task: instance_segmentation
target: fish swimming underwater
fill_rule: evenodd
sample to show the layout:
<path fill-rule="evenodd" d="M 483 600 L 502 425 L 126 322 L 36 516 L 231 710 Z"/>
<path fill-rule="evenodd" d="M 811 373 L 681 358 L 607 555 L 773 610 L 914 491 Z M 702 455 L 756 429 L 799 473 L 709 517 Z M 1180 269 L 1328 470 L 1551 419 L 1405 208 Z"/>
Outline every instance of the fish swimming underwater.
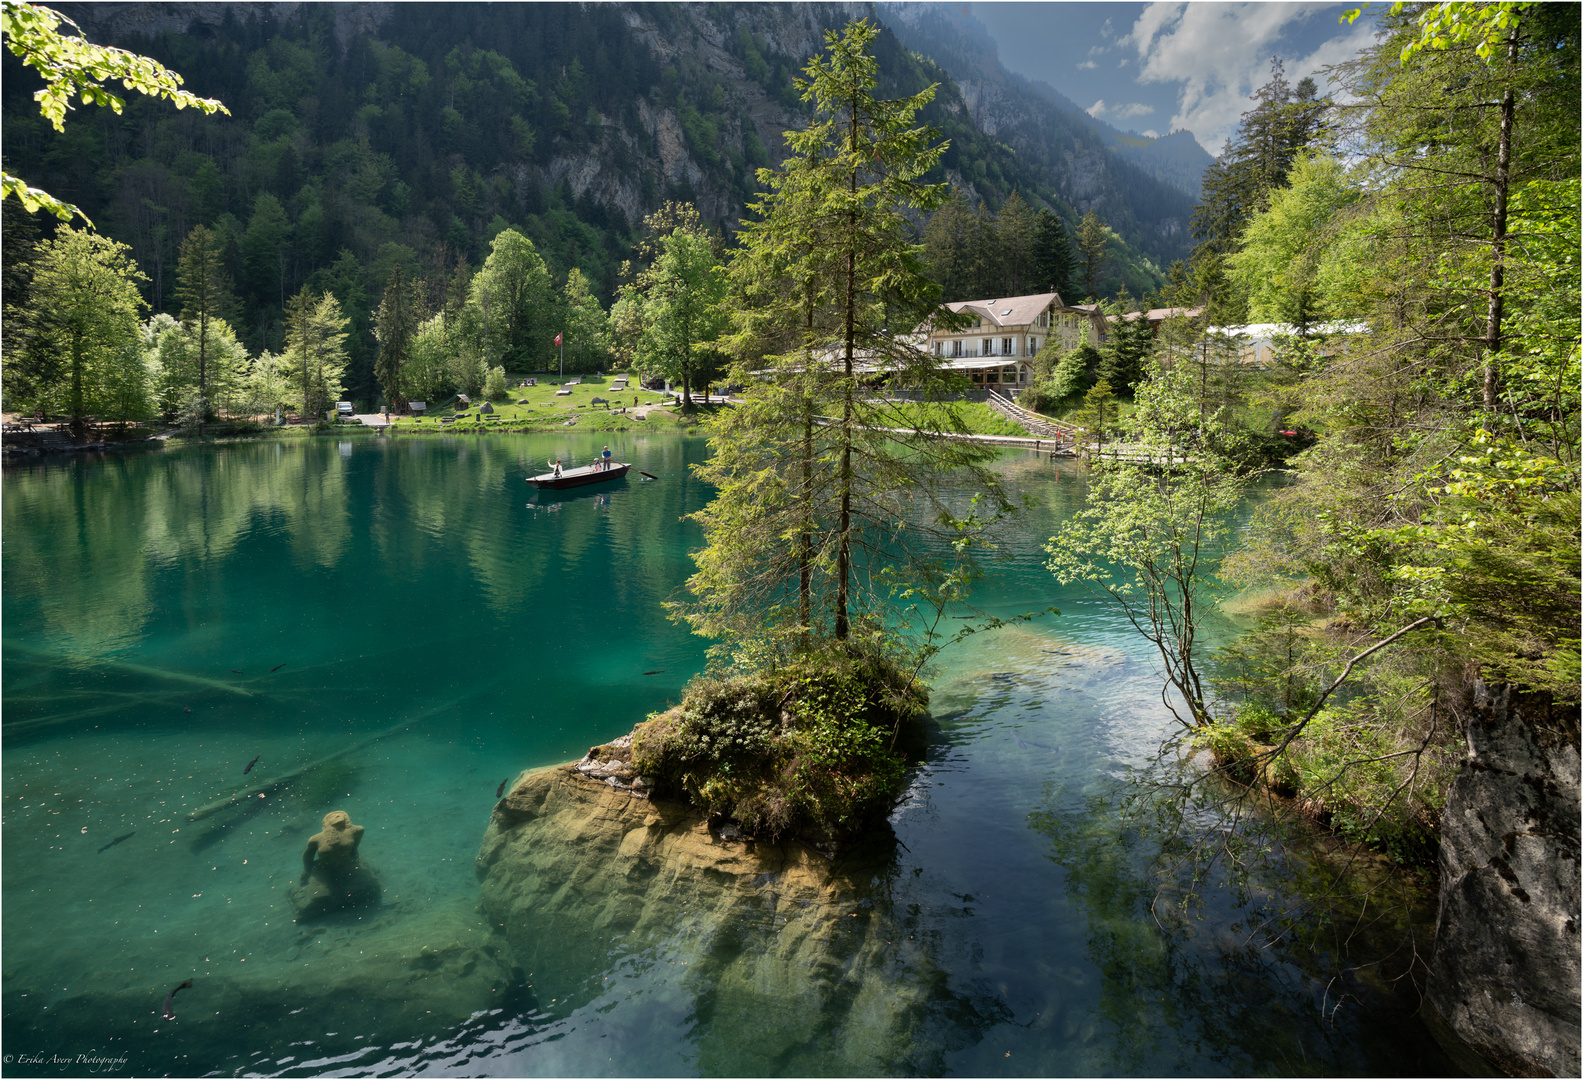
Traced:
<path fill-rule="evenodd" d="M 243 771 L 243 775 L 247 775 L 262 756 L 258 755 L 247 764 Z"/>
<path fill-rule="evenodd" d="M 271 669 L 271 673 L 276 672 L 286 665 L 283 663 Z"/>
<path fill-rule="evenodd" d="M 659 674 L 664 672 L 665 669 L 655 669 L 657 670 L 647 671 L 641 673 L 646 676 Z"/>
<path fill-rule="evenodd" d="M 497 789 L 496 795 L 497 799 L 502 798 L 508 779 L 503 779 Z"/>
<path fill-rule="evenodd" d="M 191 988 L 193 984 L 192 979 L 189 978 L 171 990 L 164 1000 L 162 1011 L 162 1017 L 167 1020 L 174 1020 L 173 1003 L 174 997 L 177 992 L 184 989 Z"/>
<path fill-rule="evenodd" d="M 102 853 L 132 837 L 136 830 L 115 838 L 100 848 L 97 853 Z"/>

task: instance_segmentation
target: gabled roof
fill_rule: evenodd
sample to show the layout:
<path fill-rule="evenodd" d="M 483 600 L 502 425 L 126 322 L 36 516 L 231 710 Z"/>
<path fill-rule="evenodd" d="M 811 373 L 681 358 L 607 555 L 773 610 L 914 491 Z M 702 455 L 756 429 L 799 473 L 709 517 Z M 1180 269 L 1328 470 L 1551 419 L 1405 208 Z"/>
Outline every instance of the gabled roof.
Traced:
<path fill-rule="evenodd" d="M 943 305 L 954 313 L 970 312 L 977 315 L 993 327 L 1007 327 L 1033 324 L 1038 317 L 1053 302 L 1058 308 L 1066 306 L 1057 293 L 1051 292 L 1015 297 L 950 302 Z"/>
<path fill-rule="evenodd" d="M 1150 309 L 1146 312 L 1132 311 L 1120 317 L 1126 321 L 1135 321 L 1142 318 L 1153 324 L 1161 322 L 1168 318 L 1177 317 L 1195 318 L 1202 314 L 1205 308 L 1201 306 L 1196 308 L 1174 307 Z M 1109 317 L 1114 320 L 1115 316 Z"/>

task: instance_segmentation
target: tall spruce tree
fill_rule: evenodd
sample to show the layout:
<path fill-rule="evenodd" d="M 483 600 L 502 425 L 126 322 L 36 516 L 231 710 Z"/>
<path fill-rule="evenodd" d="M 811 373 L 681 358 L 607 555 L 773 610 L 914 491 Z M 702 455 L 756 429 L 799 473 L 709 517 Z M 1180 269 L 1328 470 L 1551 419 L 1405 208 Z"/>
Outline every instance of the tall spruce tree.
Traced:
<path fill-rule="evenodd" d="M 393 267 L 374 321 L 374 334 L 380 345 L 375 364 L 375 373 L 391 413 L 407 412 L 409 387 L 403 386 L 403 373 L 407 367 L 412 346 L 421 318 L 416 283 L 407 281 L 402 263 L 397 262 Z"/>
<path fill-rule="evenodd" d="M 1254 92 L 1255 107 L 1242 115 L 1238 131 L 1227 143 L 1219 158 L 1204 172 L 1202 201 L 1195 211 L 1191 224 L 1192 233 L 1208 251 L 1222 255 L 1234 250 L 1251 216 L 1264 206 L 1269 192 L 1283 184 L 1300 151 L 1318 142 L 1326 131 L 1326 103 L 1319 95 L 1314 79 L 1305 77 L 1294 87 L 1286 81 L 1279 57 L 1271 58 L 1271 80 Z"/>
<path fill-rule="evenodd" d="M 183 242 L 179 258 L 176 296 L 181 305 L 180 320 L 197 344 L 197 401 L 198 433 L 202 435 L 205 422 L 214 415 L 210 399 L 210 362 L 209 352 L 212 324 L 230 318 L 236 304 L 232 283 L 214 234 L 202 224 L 193 227 Z"/>
<path fill-rule="evenodd" d="M 842 35 L 827 31 L 825 54 L 811 61 L 796 85 L 815 113 L 812 124 L 786 135 L 792 154 L 779 173 L 759 172 L 767 187 L 740 235 L 742 246 L 733 262 L 741 369 L 757 373 L 741 407 L 723 414 L 712 427 L 712 457 L 699 474 L 717 486 L 717 498 L 697 515 L 708 540 L 689 586 L 699 601 L 674 609 L 702 634 L 796 649 L 825 638 L 853 647 L 881 646 L 887 582 L 906 576 L 919 595 L 936 598 L 964 578 L 966 568 L 903 558 L 913 527 L 901 528 L 900 496 L 912 500 L 914 522 L 919 498 L 941 511 L 944 531 L 972 528 L 951 518 L 934 494 L 944 473 L 980 460 L 982 451 L 938 438 L 935 430 L 885 435 L 876 428 L 903 424 L 864 394 L 862 380 L 879 371 L 927 396 L 944 394 L 949 377 L 905 337 L 924 320 L 943 315 L 903 210 L 933 210 L 946 199 L 947 187 L 919 182 L 944 151 L 934 128 L 914 125 L 914 115 L 934 97 L 932 87 L 910 97 L 881 101 L 874 96 L 878 70 L 869 49 L 878 30 L 865 20 L 851 23 Z"/>
<path fill-rule="evenodd" d="M 1110 261 L 1108 230 L 1095 212 L 1091 209 L 1083 218 L 1078 229 L 1076 241 L 1080 290 L 1088 301 L 1096 300 L 1099 296 L 1104 274 Z"/>
<path fill-rule="evenodd" d="M 1013 191 L 1001 206 L 996 222 L 996 247 L 999 253 L 1002 267 L 1001 281 L 997 290 L 992 291 L 994 296 L 1018 296 L 1026 294 L 1036 287 L 1036 266 L 1037 216 L 1018 192 Z"/>
<path fill-rule="evenodd" d="M 1070 237 L 1063 223 L 1050 209 L 1044 207 L 1038 213 L 1035 225 L 1032 287 L 1038 291 L 1055 291 L 1066 302 L 1073 300 L 1075 257 Z"/>

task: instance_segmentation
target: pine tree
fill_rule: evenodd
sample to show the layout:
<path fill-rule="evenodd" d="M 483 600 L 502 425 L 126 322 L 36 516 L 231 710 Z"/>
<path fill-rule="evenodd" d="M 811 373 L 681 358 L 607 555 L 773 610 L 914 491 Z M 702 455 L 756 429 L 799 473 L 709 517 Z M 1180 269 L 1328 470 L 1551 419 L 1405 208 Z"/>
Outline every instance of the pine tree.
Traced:
<path fill-rule="evenodd" d="M 994 296 L 1020 296 L 1040 287 L 1036 280 L 1036 248 L 1038 219 L 1027 202 L 1014 190 L 1001 206 L 996 223 L 996 240 L 1002 266 L 1002 280 Z"/>
<path fill-rule="evenodd" d="M 196 225 L 182 243 L 179 260 L 176 296 L 181 305 L 180 320 L 197 342 L 197 401 L 198 431 L 201 437 L 204 422 L 213 415 L 210 399 L 208 350 L 211 337 L 211 324 L 226 319 L 235 308 L 233 287 L 213 233 L 204 225 Z"/>
<path fill-rule="evenodd" d="M 1091 210 L 1083 217 L 1078 230 L 1076 245 L 1080 277 L 1079 286 L 1090 303 L 1098 298 L 1104 273 L 1110 261 L 1108 231 L 1095 212 Z"/>
<path fill-rule="evenodd" d="M 411 348 L 421 320 L 416 284 L 407 282 L 402 264 L 398 261 L 393 267 L 374 321 L 374 334 L 380 345 L 375 364 L 375 372 L 391 413 L 403 413 L 407 411 L 409 387 L 403 385 L 403 374 L 408 365 Z"/>
<path fill-rule="evenodd" d="M 741 233 L 742 248 L 733 262 L 743 371 L 758 373 L 741 406 L 714 421 L 711 459 L 699 475 L 717 485 L 717 498 L 698 515 L 708 539 L 689 587 L 699 599 L 675 610 L 703 634 L 805 647 L 816 638 L 876 648 L 883 639 L 884 583 L 896 572 L 894 544 L 907 547 L 889 500 L 899 491 L 929 500 L 944 472 L 978 461 L 982 451 L 923 430 L 892 436 L 873 430 L 901 422 L 862 392 L 863 371 L 884 370 L 897 383 L 938 395 L 949 378 L 903 335 L 938 313 L 939 289 L 929 281 L 903 210 L 934 210 L 946 199 L 946 186 L 918 182 L 945 150 L 935 130 L 912 121 L 934 90 L 895 100 L 875 99 L 876 64 L 867 50 L 878 31 L 866 21 L 856 21 L 841 35 L 826 33 L 826 53 L 810 62 L 796 86 L 815 112 L 809 126 L 786 135 L 792 154 L 780 173 L 760 172 L 768 187 Z M 967 572 L 905 560 L 919 594 L 937 599 Z M 757 356 L 766 344 L 783 352 Z"/>
<path fill-rule="evenodd" d="M 1294 89 L 1286 80 L 1279 57 L 1271 59 L 1271 80 L 1254 93 L 1255 107 L 1242 115 L 1237 135 L 1228 140 L 1219 158 L 1204 172 L 1202 201 L 1196 209 L 1191 223 L 1192 235 L 1218 254 L 1234 251 L 1252 214 L 1263 208 L 1270 191 L 1284 183 L 1300 151 L 1322 140 L 1326 130 L 1326 102 L 1320 98 L 1314 80 L 1304 77 Z"/>
<path fill-rule="evenodd" d="M 1032 288 L 1038 291 L 1054 291 L 1067 301 L 1073 299 L 1075 256 L 1069 234 L 1060 219 L 1048 208 L 1042 208 L 1037 216 L 1034 241 L 1034 266 Z"/>
<path fill-rule="evenodd" d="M 305 286 L 288 302 L 286 316 L 286 357 L 291 383 L 298 394 L 303 418 L 321 415 L 342 392 L 347 356 L 345 345 L 347 322 L 334 295 L 329 292 L 318 298 Z"/>

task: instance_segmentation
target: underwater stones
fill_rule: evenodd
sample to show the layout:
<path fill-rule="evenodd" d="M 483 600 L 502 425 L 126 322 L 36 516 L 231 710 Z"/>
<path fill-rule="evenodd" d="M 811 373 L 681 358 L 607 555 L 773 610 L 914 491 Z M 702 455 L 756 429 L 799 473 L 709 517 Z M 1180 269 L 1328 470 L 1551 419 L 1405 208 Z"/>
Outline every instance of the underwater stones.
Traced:
<path fill-rule="evenodd" d="M 537 997 L 562 997 L 599 984 L 614 954 L 652 956 L 678 973 L 663 989 L 688 1009 L 706 1000 L 716 1020 L 709 1029 L 731 1039 L 733 1068 L 760 1075 L 822 1068 L 851 1075 L 887 1074 L 912 1057 L 930 1025 L 933 961 L 881 911 L 877 898 L 895 871 L 895 842 L 888 830 L 850 845 L 833 861 L 799 840 L 773 844 L 729 841 L 713 833 L 699 812 L 676 803 L 638 798 L 593 775 L 598 751 L 578 764 L 528 772 L 496 807 L 476 858 L 485 918 L 505 936 L 513 962 L 529 973 Z"/>
<path fill-rule="evenodd" d="M 255 952 L 244 962 L 194 956 L 192 965 L 154 977 L 142 967 L 95 967 L 95 956 L 85 956 L 69 992 L 23 980 L 8 982 L 7 1023 L 24 1025 L 47 1045 L 97 1047 L 130 1041 L 140 1047 L 138 1075 L 193 1075 L 193 1059 L 223 1061 L 241 1045 L 310 1046 L 329 1057 L 364 1051 L 369 1043 L 386 1045 L 447 1038 L 481 1012 L 512 1006 L 521 991 L 499 941 L 476 914 L 474 898 L 420 909 L 384 910 L 341 932 L 276 923 L 281 935 L 276 948 L 290 944 L 277 958 Z M 177 1021 L 162 1023 L 158 1014 L 162 999 L 176 981 L 191 976 L 194 986 L 178 995 Z M 150 1027 L 178 1034 L 169 1044 L 134 1042 L 147 1037 Z"/>

